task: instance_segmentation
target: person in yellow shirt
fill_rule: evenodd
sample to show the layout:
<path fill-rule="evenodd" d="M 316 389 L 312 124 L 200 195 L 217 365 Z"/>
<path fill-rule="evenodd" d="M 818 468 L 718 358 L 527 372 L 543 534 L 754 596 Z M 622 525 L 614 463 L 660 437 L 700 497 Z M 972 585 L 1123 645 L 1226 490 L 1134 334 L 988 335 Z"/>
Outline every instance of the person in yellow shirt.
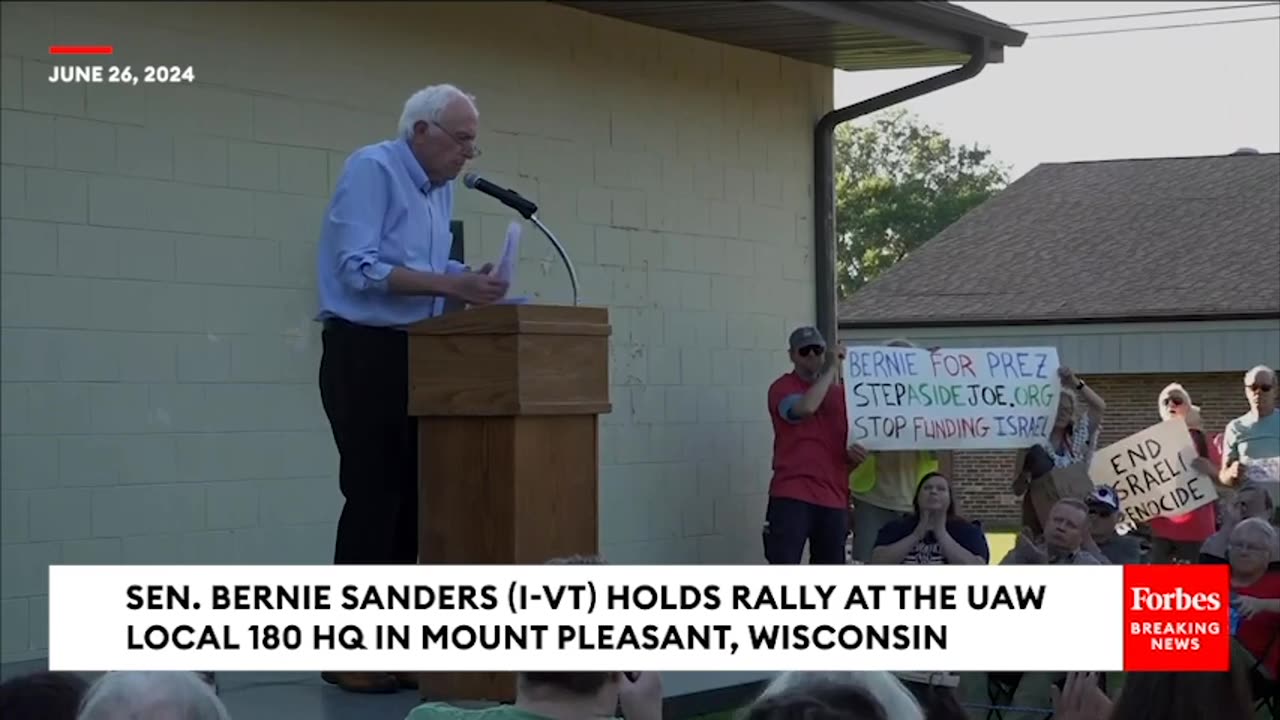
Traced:
<path fill-rule="evenodd" d="M 882 527 L 913 513 L 913 502 L 919 481 L 926 473 L 939 471 L 939 460 L 935 453 L 927 451 L 880 451 L 871 453 L 866 461 L 850 474 L 850 485 L 852 500 L 852 559 L 858 563 L 869 564 L 879 531 Z M 884 344 L 891 347 L 919 347 L 905 339 L 894 339 Z"/>

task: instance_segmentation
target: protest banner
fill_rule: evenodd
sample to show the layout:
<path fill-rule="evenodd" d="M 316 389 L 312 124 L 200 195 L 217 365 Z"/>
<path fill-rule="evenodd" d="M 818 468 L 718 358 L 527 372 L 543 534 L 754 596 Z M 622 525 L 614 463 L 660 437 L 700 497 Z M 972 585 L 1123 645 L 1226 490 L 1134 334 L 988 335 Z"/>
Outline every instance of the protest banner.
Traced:
<path fill-rule="evenodd" d="M 1176 517 L 1213 502 L 1219 497 L 1211 479 L 1194 468 L 1192 464 L 1198 454 L 1185 422 L 1178 417 L 1157 424 L 1097 451 L 1090 465 L 1089 474 L 1095 484 L 1110 486 L 1115 490 L 1127 521 L 1120 526 L 1130 528 L 1156 517 Z"/>
<path fill-rule="evenodd" d="M 1058 376 L 1059 360 L 1056 348 L 926 349 L 879 346 L 854 346 L 847 349 L 843 375 L 849 426 L 849 440 L 872 450 L 992 450 L 1025 448 L 1047 438 L 1056 414 L 1061 383 Z"/>

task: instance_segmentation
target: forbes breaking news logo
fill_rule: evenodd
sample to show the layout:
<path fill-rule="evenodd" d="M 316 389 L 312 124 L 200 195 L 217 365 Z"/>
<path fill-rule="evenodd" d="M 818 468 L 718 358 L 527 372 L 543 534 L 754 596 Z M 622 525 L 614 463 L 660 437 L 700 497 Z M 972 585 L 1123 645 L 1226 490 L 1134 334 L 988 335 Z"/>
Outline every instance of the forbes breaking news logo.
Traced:
<path fill-rule="evenodd" d="M 1201 671 L 1224 672 L 1230 669 L 1230 642 L 1229 565 L 1151 565 L 1147 566 L 1125 566 L 1124 571 L 1125 606 L 1124 670 L 1128 672 L 1179 671 Z"/>

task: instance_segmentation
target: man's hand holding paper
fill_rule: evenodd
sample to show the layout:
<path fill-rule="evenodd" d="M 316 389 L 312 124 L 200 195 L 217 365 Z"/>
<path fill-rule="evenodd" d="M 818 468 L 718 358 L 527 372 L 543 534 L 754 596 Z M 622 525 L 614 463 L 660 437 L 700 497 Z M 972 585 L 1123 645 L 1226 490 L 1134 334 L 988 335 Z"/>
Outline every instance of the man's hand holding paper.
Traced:
<path fill-rule="evenodd" d="M 519 242 L 521 234 L 521 224 L 517 221 L 512 221 L 508 227 L 503 252 L 496 266 L 492 267 L 489 274 L 505 283 L 508 290 L 514 283 L 515 269 L 519 259 Z M 504 293 L 503 297 L 499 302 L 518 304 L 524 303 L 527 299 L 523 297 L 507 298 Z"/>

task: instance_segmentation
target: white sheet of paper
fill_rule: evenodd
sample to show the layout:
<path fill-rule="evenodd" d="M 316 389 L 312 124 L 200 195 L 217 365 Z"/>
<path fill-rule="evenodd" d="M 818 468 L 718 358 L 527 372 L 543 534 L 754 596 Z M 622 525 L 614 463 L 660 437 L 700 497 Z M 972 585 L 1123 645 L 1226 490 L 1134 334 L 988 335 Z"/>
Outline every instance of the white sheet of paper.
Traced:
<path fill-rule="evenodd" d="M 506 281 L 510 285 L 514 285 L 515 268 L 519 258 L 519 243 L 521 232 L 521 226 L 519 222 L 513 221 L 508 226 L 504 248 L 498 263 L 494 267 L 492 273 L 495 277 Z"/>

